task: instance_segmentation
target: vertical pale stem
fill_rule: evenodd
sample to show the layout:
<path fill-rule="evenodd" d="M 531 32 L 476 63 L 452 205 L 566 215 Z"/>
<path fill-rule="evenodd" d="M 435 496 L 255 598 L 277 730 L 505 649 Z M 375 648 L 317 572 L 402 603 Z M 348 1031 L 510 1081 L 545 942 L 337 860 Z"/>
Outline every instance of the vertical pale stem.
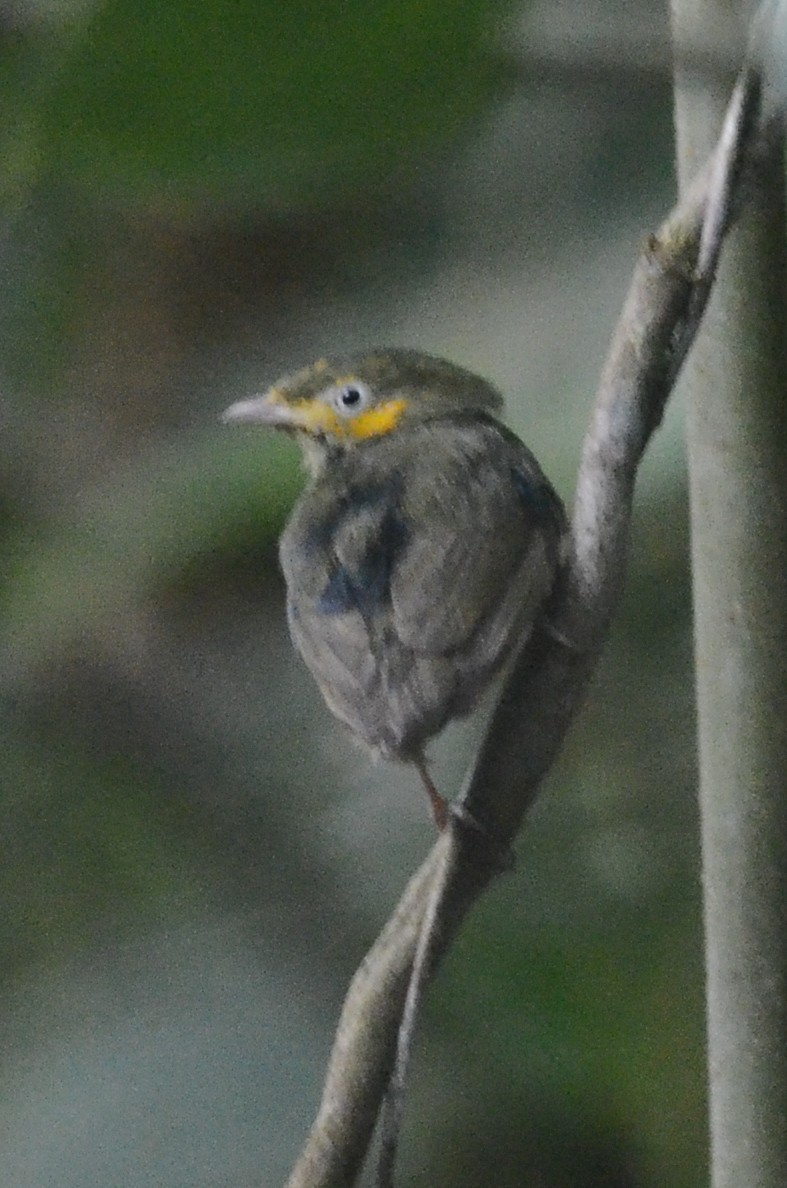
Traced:
<path fill-rule="evenodd" d="M 712 1188 L 784 1188 L 787 1183 L 787 271 L 783 156 L 776 152 L 758 180 L 758 190 L 725 248 L 718 284 L 685 374 L 689 390 L 688 445 L 690 476 L 706 943 Z M 750 7 L 717 0 L 672 0 L 677 59 L 676 116 L 680 181 L 683 187 L 714 142 L 729 88 L 728 73 L 708 71 L 706 54 L 692 58 L 691 47 L 719 45 L 719 30 L 750 15 Z M 736 59 L 743 53 L 743 24 L 738 24 Z"/>

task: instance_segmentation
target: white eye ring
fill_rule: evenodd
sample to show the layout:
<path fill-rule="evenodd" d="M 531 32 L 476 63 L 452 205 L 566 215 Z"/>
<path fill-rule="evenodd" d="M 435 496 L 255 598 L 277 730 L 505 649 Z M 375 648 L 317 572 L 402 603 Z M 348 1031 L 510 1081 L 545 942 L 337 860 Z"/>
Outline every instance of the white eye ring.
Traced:
<path fill-rule="evenodd" d="M 371 400 L 371 391 L 365 384 L 359 381 L 350 381 L 334 389 L 333 402 L 338 413 L 346 417 L 352 417 L 367 407 Z"/>

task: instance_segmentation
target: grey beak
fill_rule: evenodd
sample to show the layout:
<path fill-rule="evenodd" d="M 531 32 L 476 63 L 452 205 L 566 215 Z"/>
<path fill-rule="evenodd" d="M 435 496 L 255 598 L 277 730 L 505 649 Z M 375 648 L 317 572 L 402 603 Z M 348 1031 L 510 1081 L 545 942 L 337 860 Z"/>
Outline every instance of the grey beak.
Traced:
<path fill-rule="evenodd" d="M 272 400 L 267 394 L 236 402 L 225 410 L 221 417 L 222 422 L 235 424 L 250 423 L 272 426 L 291 426 L 293 422 L 292 410 L 286 405 Z"/>

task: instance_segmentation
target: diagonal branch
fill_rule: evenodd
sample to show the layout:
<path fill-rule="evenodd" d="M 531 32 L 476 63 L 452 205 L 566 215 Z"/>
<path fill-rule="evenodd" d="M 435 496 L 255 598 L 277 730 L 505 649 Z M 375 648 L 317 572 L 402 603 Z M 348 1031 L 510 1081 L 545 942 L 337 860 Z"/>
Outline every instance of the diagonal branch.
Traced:
<path fill-rule="evenodd" d="M 528 641 L 504 687 L 462 799 L 463 807 L 505 851 L 514 839 L 557 754 L 598 661 L 623 586 L 634 484 L 640 459 L 660 419 L 681 364 L 694 340 L 710 293 L 721 246 L 746 193 L 742 178 L 750 183 L 748 163 L 763 131 L 760 111 L 761 67 L 753 53 L 740 76 L 717 147 L 692 189 L 643 248 L 611 346 L 582 453 L 573 520 L 573 553 L 542 624 Z M 500 869 L 498 849 L 454 819 L 410 882 L 397 909 L 354 976 L 341 1015 L 317 1118 L 288 1182 L 288 1188 L 346 1188 L 355 1180 L 368 1147 L 393 1064 L 416 948 L 420 947 L 427 974 L 434 968 L 473 903 Z M 411 1039 L 413 1003 L 401 1039 L 406 1054 Z M 428 936 L 422 936 L 425 913 L 429 916 Z M 396 1127 L 387 1140 L 395 1149 Z M 703 271 L 698 268 L 701 239 Z"/>

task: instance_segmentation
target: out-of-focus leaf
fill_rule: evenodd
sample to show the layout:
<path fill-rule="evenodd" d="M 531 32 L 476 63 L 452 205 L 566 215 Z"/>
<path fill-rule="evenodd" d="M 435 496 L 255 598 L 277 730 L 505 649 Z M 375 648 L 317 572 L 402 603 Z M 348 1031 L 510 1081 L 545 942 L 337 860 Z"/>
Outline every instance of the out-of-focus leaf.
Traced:
<path fill-rule="evenodd" d="M 297 472 L 285 444 L 259 435 L 245 440 L 208 434 L 186 446 L 181 440 L 169 453 L 165 448 L 141 459 L 125 476 L 115 475 L 108 489 L 94 490 L 79 508 L 67 509 L 45 538 L 26 541 L 6 562 L 2 609 L 6 626 L 5 675 L 17 674 L 72 641 L 108 626 L 167 583 L 196 556 L 226 548 L 233 532 L 247 539 L 251 530 L 259 540 L 273 539 L 295 492 Z"/>
<path fill-rule="evenodd" d="M 148 773 L 146 788 L 130 764 L 119 757 L 103 761 L 60 739 L 52 749 L 30 747 L 27 739 L 3 737 L 3 795 L 0 799 L 1 836 L 0 899 L 5 906 L 0 923 L 0 958 L 6 978 L 38 961 L 58 959 L 71 945 L 92 943 L 101 924 L 114 928 L 160 915 L 164 907 L 170 912 L 193 903 L 198 896 L 200 856 L 195 856 L 180 819 L 185 816 L 172 796 L 163 796 Z"/>
<path fill-rule="evenodd" d="M 249 204 L 267 210 L 323 209 L 387 178 L 432 149 L 450 142 L 479 112 L 491 92 L 496 72 L 489 50 L 492 21 L 502 8 L 502 0 L 391 0 L 371 5 L 361 0 L 295 0 L 285 6 L 266 0 L 237 0 L 232 4 L 109 0 L 84 23 L 80 41 L 66 57 L 55 85 L 48 90 L 38 123 L 41 155 L 63 173 L 117 202 L 149 204 L 182 214 L 204 207 L 232 211 Z"/>

